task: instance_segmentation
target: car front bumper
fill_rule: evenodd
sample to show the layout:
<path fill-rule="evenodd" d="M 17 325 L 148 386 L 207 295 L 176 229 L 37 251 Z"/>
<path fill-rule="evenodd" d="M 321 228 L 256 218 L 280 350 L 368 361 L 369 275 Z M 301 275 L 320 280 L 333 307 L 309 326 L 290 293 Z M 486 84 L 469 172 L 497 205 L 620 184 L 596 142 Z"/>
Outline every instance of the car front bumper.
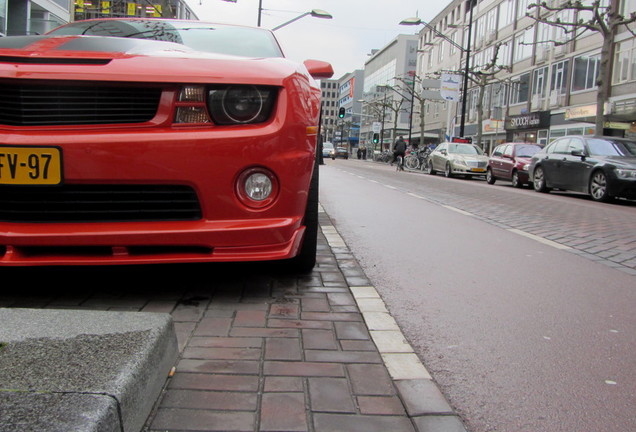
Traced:
<path fill-rule="evenodd" d="M 187 186 L 195 192 L 200 208 L 200 217 L 188 220 L 99 220 L 23 221 L 6 219 L 0 220 L 0 266 L 132 264 L 279 260 L 294 257 L 300 249 L 305 228 L 302 224 L 315 157 L 315 137 L 305 125 L 286 126 L 275 121 L 260 127 L 228 128 L 224 131 L 192 128 L 170 128 L 160 129 L 128 128 L 120 130 L 105 128 L 87 131 L 48 131 L 41 133 L 18 131 L 3 132 L 1 145 L 28 147 L 54 146 L 61 149 L 63 164 L 63 184 L 68 185 L 171 185 Z M 243 172 L 254 167 L 265 168 L 275 175 L 278 185 L 277 197 L 264 208 L 251 208 L 241 201 L 237 192 L 238 180 Z M 0 185 L 0 194 L 10 186 Z"/>

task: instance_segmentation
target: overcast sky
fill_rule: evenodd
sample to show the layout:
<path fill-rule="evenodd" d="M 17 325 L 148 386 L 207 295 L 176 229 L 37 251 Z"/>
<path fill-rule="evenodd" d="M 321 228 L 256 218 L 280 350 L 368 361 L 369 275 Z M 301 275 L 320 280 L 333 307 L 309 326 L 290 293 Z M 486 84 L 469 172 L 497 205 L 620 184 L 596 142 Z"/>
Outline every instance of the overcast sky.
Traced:
<path fill-rule="evenodd" d="M 333 19 L 320 19 L 307 16 L 280 29 L 275 32 L 287 57 L 297 61 L 312 59 L 328 61 L 333 65 L 335 73 L 334 78 L 338 78 L 351 71 L 364 68 L 364 63 L 372 49 L 382 48 L 399 34 L 416 34 L 422 26 L 401 26 L 397 24 L 402 20 L 416 15 L 426 21 L 431 20 L 448 4 L 450 0 L 262 0 L 261 27 L 272 28 L 313 9 L 321 9 L 333 15 Z M 186 0 L 201 20 L 207 21 L 257 26 L 259 0 L 238 0 L 234 3 L 217 0 Z"/>

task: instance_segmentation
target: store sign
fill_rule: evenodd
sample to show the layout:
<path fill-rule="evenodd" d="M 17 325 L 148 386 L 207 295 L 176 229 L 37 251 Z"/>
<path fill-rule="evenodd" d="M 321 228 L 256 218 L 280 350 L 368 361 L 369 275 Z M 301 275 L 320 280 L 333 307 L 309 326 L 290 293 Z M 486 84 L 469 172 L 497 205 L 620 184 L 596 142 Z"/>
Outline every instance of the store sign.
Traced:
<path fill-rule="evenodd" d="M 590 117 L 595 117 L 597 112 L 596 105 L 589 105 L 585 106 L 567 108 L 564 115 L 566 120 L 576 119 Z"/>
<path fill-rule="evenodd" d="M 510 130 L 533 129 L 548 128 L 550 124 L 550 111 L 539 111 L 532 113 L 506 117 L 505 124 L 505 129 Z"/>
<path fill-rule="evenodd" d="M 482 132 L 485 133 L 494 133 L 503 130 L 504 122 L 500 120 L 490 119 L 485 119 L 482 123 Z"/>
<path fill-rule="evenodd" d="M 440 92 L 441 96 L 444 100 L 453 101 L 459 101 L 460 97 L 460 85 L 462 77 L 463 76 L 455 74 L 447 73 L 442 73 L 441 78 Z"/>

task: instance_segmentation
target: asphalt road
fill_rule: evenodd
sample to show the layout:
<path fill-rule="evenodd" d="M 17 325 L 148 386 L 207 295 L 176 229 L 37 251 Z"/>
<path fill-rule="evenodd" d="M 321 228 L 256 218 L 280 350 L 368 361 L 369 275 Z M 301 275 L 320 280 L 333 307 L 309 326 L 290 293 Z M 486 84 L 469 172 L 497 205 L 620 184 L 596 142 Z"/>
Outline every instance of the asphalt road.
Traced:
<path fill-rule="evenodd" d="M 602 205 L 577 194 L 538 194 L 531 190 L 518 190 L 501 181 L 493 187 L 480 180 L 449 179 L 417 173 L 397 173 L 387 165 L 353 160 L 328 161 L 321 169 L 321 203 L 383 298 L 405 334 L 432 375 L 472 432 L 636 431 L 636 302 L 636 205 L 632 202 Z"/>

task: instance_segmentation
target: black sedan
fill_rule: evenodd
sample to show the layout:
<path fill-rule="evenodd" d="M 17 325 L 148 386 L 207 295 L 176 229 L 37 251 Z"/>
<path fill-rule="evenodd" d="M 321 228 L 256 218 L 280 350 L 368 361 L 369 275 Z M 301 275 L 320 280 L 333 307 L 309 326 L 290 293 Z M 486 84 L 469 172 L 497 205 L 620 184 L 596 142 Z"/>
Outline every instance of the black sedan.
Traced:
<path fill-rule="evenodd" d="M 636 199 L 636 141 L 612 137 L 585 136 L 565 136 L 554 141 L 532 157 L 529 168 L 530 179 L 536 191 L 541 192 L 548 192 L 552 189 L 576 191 L 589 194 L 594 201 L 607 201 L 615 197 L 621 197 L 631 199 Z"/>

